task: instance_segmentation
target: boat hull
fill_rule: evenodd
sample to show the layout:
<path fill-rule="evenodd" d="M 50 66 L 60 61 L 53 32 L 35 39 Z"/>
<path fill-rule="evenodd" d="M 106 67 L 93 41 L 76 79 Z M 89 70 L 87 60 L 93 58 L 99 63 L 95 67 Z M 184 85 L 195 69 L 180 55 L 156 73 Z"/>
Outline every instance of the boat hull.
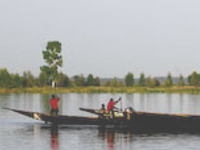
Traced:
<path fill-rule="evenodd" d="M 47 114 L 35 112 L 34 112 L 12 109 L 6 108 L 8 109 L 21 114 L 32 118 L 38 120 L 46 122 L 44 123 L 49 123 L 59 125 L 97 125 L 103 127 L 105 127 L 124 128 L 131 130 L 140 131 L 162 131 L 166 132 L 170 131 L 199 132 L 200 132 L 200 116 L 190 115 L 181 115 L 159 114 L 153 113 L 139 112 L 135 112 L 131 114 L 127 115 L 125 112 L 123 117 L 110 118 L 100 117 L 89 117 L 71 116 L 67 116 L 59 115 L 55 116 Z"/>

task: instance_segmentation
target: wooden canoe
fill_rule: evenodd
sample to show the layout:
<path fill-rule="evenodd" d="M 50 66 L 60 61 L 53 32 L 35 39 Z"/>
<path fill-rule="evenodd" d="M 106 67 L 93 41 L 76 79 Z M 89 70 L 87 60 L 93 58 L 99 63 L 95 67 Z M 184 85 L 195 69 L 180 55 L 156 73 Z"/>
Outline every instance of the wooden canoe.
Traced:
<path fill-rule="evenodd" d="M 30 117 L 34 119 L 59 125 L 59 124 L 72 125 L 92 125 L 105 126 L 103 127 L 109 126 L 110 128 L 110 125 L 114 127 L 124 127 L 131 130 L 138 130 L 146 131 L 144 130 L 155 131 L 186 131 L 200 132 L 200 116 L 198 115 L 194 115 L 172 114 L 151 113 L 143 112 L 134 112 L 130 114 L 125 113 L 127 112 L 122 113 L 125 115 L 118 117 L 102 117 L 97 116 L 93 117 L 69 116 L 61 115 L 54 116 L 49 114 L 20 110 L 7 108 L 5 108 L 10 110 L 21 114 Z M 92 108 L 90 110 L 92 113 Z M 98 110 L 93 110 L 93 111 L 97 111 Z"/>

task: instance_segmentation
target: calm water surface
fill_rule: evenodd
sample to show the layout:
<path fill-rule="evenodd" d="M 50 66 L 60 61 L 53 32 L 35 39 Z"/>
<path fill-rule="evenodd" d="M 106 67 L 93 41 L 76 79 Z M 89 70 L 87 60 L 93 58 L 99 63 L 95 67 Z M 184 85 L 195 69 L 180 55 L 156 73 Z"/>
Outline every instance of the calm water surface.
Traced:
<path fill-rule="evenodd" d="M 84 149 L 91 150 L 120 150 L 124 149 L 141 150 L 167 150 L 171 149 L 176 150 L 190 150 L 199 149 L 200 143 L 200 133 L 191 134 L 185 133 L 149 133 L 137 134 L 126 131 L 108 129 L 102 130 L 95 126 L 61 126 L 56 128 L 38 121 L 33 120 L 19 114 L 0 108 L 0 150 L 12 149 L 19 150 L 63 150 L 67 149 L 74 150 Z M 61 94 L 60 113 L 64 115 L 85 116 L 92 116 L 88 113 L 79 111 L 79 107 L 94 108 L 99 108 L 103 102 L 105 105 L 111 97 L 117 99 L 122 95 L 122 103 L 117 105 L 124 108 L 130 106 L 134 107 L 138 111 L 142 111 L 166 113 L 196 114 L 200 114 L 200 95 L 180 94 Z M 13 94 L 11 95 L 0 95 L 0 103 L 1 107 L 7 107 L 26 110 L 42 112 L 48 112 L 50 108 L 48 102 L 50 95 L 28 94 L 17 95 Z"/>

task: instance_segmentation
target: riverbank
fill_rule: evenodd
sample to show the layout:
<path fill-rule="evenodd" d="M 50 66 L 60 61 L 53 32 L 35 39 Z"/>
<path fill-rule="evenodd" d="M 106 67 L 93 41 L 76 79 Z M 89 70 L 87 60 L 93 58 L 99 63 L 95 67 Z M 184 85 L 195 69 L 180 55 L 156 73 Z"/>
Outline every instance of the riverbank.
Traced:
<path fill-rule="evenodd" d="M 0 94 L 4 94 L 19 93 L 38 93 L 42 94 L 55 93 L 183 93 L 200 94 L 200 87 L 188 86 L 178 87 L 180 86 L 174 86 L 172 87 L 167 88 L 165 87 L 158 87 L 154 88 L 146 87 L 79 87 L 61 88 L 42 87 L 24 88 L 14 88 L 12 89 L 0 88 Z"/>

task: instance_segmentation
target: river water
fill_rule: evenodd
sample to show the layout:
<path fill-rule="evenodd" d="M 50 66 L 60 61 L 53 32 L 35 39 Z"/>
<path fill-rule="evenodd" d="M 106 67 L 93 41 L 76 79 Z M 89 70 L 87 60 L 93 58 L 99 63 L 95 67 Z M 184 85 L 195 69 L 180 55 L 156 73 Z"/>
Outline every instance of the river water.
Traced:
<path fill-rule="evenodd" d="M 49 112 L 50 107 L 48 101 L 51 95 L 29 94 L 12 94 L 10 95 L 0 95 L 0 150 L 12 149 L 15 150 L 64 150 L 68 149 L 73 150 L 80 150 L 84 149 L 91 150 L 103 150 L 101 149 L 110 150 L 156 150 L 190 150 L 199 149 L 200 141 L 200 133 L 146 133 L 138 134 L 127 131 L 107 129 L 100 129 L 95 126 L 64 126 L 54 127 L 21 115 L 1 108 L 6 107 L 32 111 L 45 112 Z M 86 112 L 79 111 L 79 107 L 90 108 L 100 108 L 102 103 L 107 103 L 111 97 L 117 99 L 121 96 L 123 101 L 117 105 L 120 107 L 125 108 L 131 106 L 137 111 L 155 112 L 162 113 L 196 114 L 200 114 L 200 95 L 180 94 L 80 94 L 72 93 L 70 94 L 60 94 L 61 101 L 60 104 L 60 114 L 64 115 L 83 116 L 91 116 L 93 115 Z"/>

